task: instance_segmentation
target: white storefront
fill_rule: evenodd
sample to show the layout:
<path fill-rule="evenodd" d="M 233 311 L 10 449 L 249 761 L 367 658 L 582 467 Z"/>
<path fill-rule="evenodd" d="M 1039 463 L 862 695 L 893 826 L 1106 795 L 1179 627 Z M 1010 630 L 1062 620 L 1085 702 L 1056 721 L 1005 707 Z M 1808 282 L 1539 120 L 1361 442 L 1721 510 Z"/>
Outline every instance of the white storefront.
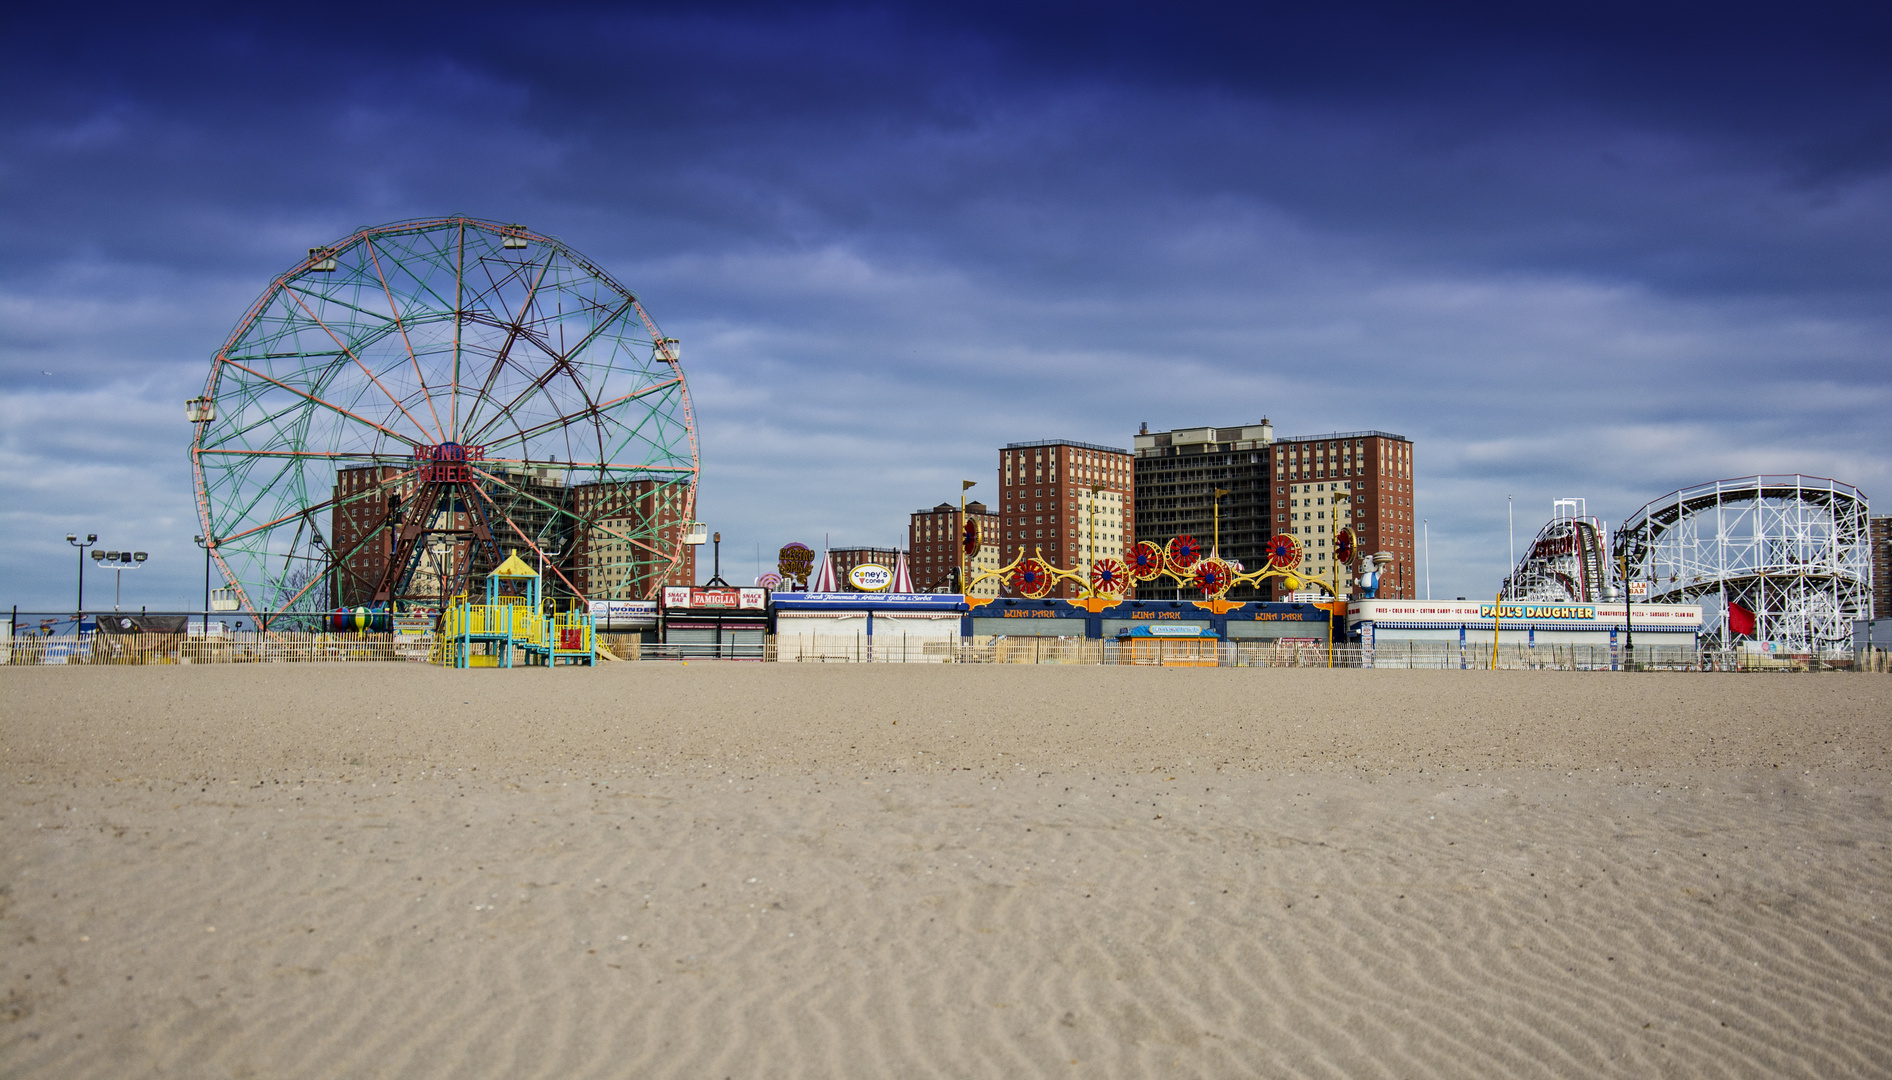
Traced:
<path fill-rule="evenodd" d="M 1613 656 L 1616 648 L 1626 643 L 1632 629 L 1638 653 L 1651 646 L 1695 646 L 1703 623 L 1700 605 L 1634 604 L 1627 612 L 1623 603 L 1585 604 L 1506 601 L 1500 606 L 1491 601 L 1367 600 L 1349 604 L 1349 638 L 1361 646 L 1363 666 L 1373 666 L 1376 653 L 1393 660 L 1404 649 L 1408 654 L 1483 651 L 1487 656 L 1494 641 L 1502 648 L 1534 649 L 1568 646 L 1587 647 L 1601 656 Z"/>

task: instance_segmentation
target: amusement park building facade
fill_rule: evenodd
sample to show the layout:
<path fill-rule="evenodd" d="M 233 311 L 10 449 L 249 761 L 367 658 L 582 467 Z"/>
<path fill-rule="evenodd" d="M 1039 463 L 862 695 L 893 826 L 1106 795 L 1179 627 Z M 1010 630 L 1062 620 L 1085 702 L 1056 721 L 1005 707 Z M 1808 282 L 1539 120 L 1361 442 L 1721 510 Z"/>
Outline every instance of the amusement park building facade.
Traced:
<path fill-rule="evenodd" d="M 1100 557 L 1120 557 L 1132 544 L 1136 509 L 1134 457 L 1123 449 L 1066 440 L 1040 440 L 1007 444 L 1000 452 L 999 561 L 1008 562 L 1020 553 L 1039 556 L 1060 567 L 1086 567 Z M 1049 597 L 1070 599 L 1081 592 L 1071 582 L 1060 581 Z"/>
<path fill-rule="evenodd" d="M 1221 556 L 1252 571 L 1265 561 L 1264 547 L 1275 533 L 1294 534 L 1303 547 L 1303 566 L 1307 574 L 1331 581 L 1336 568 L 1332 558 L 1334 529 L 1351 526 L 1362 554 L 1391 553 L 1393 561 L 1383 569 L 1377 596 L 1390 600 L 1414 597 L 1413 443 L 1403 436 L 1377 431 L 1277 438 L 1265 417 L 1259 424 L 1226 428 L 1202 427 L 1150 433 L 1146 424 L 1136 437 L 1136 541 L 1150 540 L 1160 546 L 1179 535 L 1193 535 L 1206 549 L 1218 542 Z M 1231 600 L 1274 600 L 1275 581 L 1256 589 L 1242 588 L 1230 593 Z M 1137 596 L 1146 599 L 1181 599 L 1175 587 L 1138 586 Z M 1215 490 L 1221 489 L 1219 536 Z M 1350 570 L 1341 568 L 1343 594 Z"/>
<path fill-rule="evenodd" d="M 915 589 L 921 592 L 961 592 L 953 578 L 959 565 L 964 519 L 978 522 L 982 543 L 977 553 L 967 560 L 967 579 L 975 578 L 980 572 L 998 570 L 1001 528 L 998 515 L 991 513 L 983 503 L 975 501 L 966 505 L 963 519 L 958 507 L 945 503 L 910 514 L 910 571 Z M 971 591 L 973 596 L 998 596 L 1000 584 L 996 577 L 982 582 Z"/>

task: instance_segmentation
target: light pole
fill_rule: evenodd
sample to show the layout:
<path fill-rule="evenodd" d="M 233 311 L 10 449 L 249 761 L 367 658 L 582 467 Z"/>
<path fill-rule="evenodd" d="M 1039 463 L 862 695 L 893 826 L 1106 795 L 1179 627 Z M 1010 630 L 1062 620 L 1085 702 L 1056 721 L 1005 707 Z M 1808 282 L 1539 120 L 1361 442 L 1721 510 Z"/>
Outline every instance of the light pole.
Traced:
<path fill-rule="evenodd" d="M 1328 667 L 1333 667 L 1336 632 L 1345 628 L 1346 611 L 1337 588 L 1343 581 L 1338 549 L 1336 545 L 1330 571 L 1332 613 L 1330 617 L 1329 632 Z M 1350 523 L 1350 495 L 1344 496 L 1333 496 L 1329 497 L 1330 519 L 1329 537 L 1332 543 L 1337 545 L 1340 524 L 1340 507 L 1343 502 L 1348 505 Z"/>
<path fill-rule="evenodd" d="M 109 564 L 115 573 L 114 611 L 119 610 L 122 590 L 122 573 L 124 569 L 140 569 L 149 557 L 146 552 L 119 551 L 100 552 L 95 549 L 91 554 L 92 558 L 102 566 Z"/>
<path fill-rule="evenodd" d="M 77 534 L 67 534 L 66 541 L 77 548 L 79 553 L 78 587 L 75 622 L 75 627 L 78 618 L 82 617 L 83 609 L 83 572 L 86 548 L 95 545 L 97 541 L 97 534 L 87 534 L 84 540 L 80 540 Z"/>
<path fill-rule="evenodd" d="M 705 583 L 705 587 L 719 587 L 728 588 L 728 583 L 720 576 L 720 530 L 712 534 L 713 556 L 713 577 Z"/>
<path fill-rule="evenodd" d="M 562 549 L 551 548 L 542 543 L 537 545 L 539 557 L 539 577 L 538 584 L 547 645 L 547 668 L 554 668 L 553 658 L 557 647 L 557 629 L 555 623 L 555 606 L 546 587 L 546 568 L 549 560 L 556 560 Z"/>
<path fill-rule="evenodd" d="M 1629 546 L 1625 544 L 1622 566 L 1625 607 L 1625 670 L 1633 670 L 1633 595 L 1629 578 Z"/>
<path fill-rule="evenodd" d="M 211 565 L 211 544 L 205 536 L 198 535 L 193 538 L 195 543 L 203 549 L 205 554 L 204 602 L 204 608 L 202 616 L 203 636 L 208 640 L 208 620 Z"/>

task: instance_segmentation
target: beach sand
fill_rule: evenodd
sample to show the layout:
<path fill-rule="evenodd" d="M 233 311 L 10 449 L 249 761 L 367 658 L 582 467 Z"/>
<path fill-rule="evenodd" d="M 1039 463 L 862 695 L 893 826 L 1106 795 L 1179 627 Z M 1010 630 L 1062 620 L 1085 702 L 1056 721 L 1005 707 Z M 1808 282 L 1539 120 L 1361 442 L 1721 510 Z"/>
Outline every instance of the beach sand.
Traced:
<path fill-rule="evenodd" d="M 1892 679 L 1878 676 L 641 664 L 572 671 L 445 671 L 413 665 L 0 669 L 0 984 L 0 1074 L 13 1077 L 818 1077 L 1209 1076 L 1404 1077 L 1892 1077 Z"/>

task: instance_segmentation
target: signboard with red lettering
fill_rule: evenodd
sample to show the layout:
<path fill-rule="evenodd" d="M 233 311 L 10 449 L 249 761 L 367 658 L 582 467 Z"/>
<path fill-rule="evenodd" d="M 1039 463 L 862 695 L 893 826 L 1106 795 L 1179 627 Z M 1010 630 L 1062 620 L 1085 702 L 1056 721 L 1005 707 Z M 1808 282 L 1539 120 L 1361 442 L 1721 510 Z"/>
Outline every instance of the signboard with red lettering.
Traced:
<path fill-rule="evenodd" d="M 753 587 L 667 587 L 662 591 L 665 609 L 760 609 L 767 606 L 768 589 Z"/>

